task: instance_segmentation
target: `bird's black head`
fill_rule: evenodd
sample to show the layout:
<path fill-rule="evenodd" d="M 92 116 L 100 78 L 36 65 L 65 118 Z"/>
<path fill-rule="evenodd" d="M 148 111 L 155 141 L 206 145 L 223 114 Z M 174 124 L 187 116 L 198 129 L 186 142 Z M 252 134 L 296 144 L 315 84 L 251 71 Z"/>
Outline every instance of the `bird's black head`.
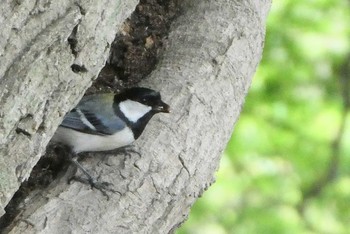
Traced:
<path fill-rule="evenodd" d="M 154 114 L 162 112 L 166 113 L 170 113 L 169 106 L 161 100 L 160 93 L 151 89 L 138 87 L 127 89 L 120 93 L 114 96 L 114 104 L 115 110 L 118 116 L 124 120 L 133 132 L 135 140 L 140 136 L 147 124 Z"/>
<path fill-rule="evenodd" d="M 115 96 L 115 103 L 119 103 L 128 100 L 134 101 L 150 107 L 152 108 L 152 112 L 155 113 L 163 112 L 165 113 L 169 113 L 170 111 L 169 105 L 168 105 L 161 100 L 161 97 L 160 93 L 154 90 L 146 88 L 140 87 L 135 87 L 127 89 L 126 89 L 120 93 Z"/>

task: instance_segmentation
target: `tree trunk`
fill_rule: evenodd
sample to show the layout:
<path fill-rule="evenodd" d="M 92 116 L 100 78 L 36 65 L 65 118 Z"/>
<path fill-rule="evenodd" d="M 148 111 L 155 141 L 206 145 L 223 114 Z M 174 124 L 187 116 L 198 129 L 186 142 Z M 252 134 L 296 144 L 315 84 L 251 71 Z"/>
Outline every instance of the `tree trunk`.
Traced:
<path fill-rule="evenodd" d="M 27 179 L 33 167 L 43 153 L 47 144 L 64 115 L 73 105 L 77 103 L 98 73 L 104 64 L 108 55 L 108 49 L 115 36 L 115 32 L 125 19 L 132 11 L 137 3 L 136 0 L 127 2 L 119 0 L 117 1 L 99 0 L 77 1 L 64 0 L 56 1 L 45 0 L 29 1 L 8 1 L 1 3 L 0 16 L 0 118 L 0 166 L 1 170 L 0 185 L 0 215 L 2 215 L 4 207 L 23 181 Z"/>
<path fill-rule="evenodd" d="M 171 105 L 172 113 L 159 115 L 153 118 L 140 139 L 135 143 L 138 154 L 94 153 L 82 163 L 95 175 L 101 175 L 100 180 L 112 183 L 117 193 L 111 193 L 109 201 L 100 192 L 78 182 L 66 183 L 67 175 L 55 181 L 44 191 L 35 191 L 23 203 L 23 211 L 6 231 L 12 233 L 168 233 L 174 231 L 186 218 L 193 203 L 214 180 L 213 176 L 218 167 L 220 156 L 231 134 L 234 124 L 238 117 L 252 77 L 261 58 L 265 33 L 265 21 L 270 4 L 270 0 L 240 0 L 194 1 L 186 0 L 183 4 L 184 10 L 172 26 L 165 52 L 155 71 L 139 86 L 146 86 L 160 91 L 164 100 Z M 0 98 L 0 137 L 1 141 L 0 162 L 2 170 L 0 183 L 2 207 L 4 207 L 18 187 L 28 176 L 65 113 L 75 105 L 105 62 L 109 46 L 116 28 L 136 2 L 127 1 L 82 1 L 81 5 L 72 4 L 68 1 L 57 3 L 48 1 L 38 1 L 32 6 L 23 6 L 30 3 L 5 3 L 4 17 L 10 23 L 1 31 Z M 23 19 L 18 16 L 19 11 Z"/>

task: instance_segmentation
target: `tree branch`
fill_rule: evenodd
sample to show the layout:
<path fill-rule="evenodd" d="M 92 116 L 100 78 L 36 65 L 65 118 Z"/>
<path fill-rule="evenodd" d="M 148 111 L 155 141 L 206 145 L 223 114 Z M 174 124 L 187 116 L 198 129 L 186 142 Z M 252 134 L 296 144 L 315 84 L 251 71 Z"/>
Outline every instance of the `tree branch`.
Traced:
<path fill-rule="evenodd" d="M 340 125 L 337 133 L 330 145 L 331 149 L 331 153 L 329 162 L 328 167 L 324 174 L 320 178 L 318 181 L 316 181 L 312 187 L 303 192 L 303 198 L 299 205 L 299 210 L 302 214 L 304 212 L 304 208 L 307 201 L 320 195 L 325 188 L 330 184 L 337 178 L 338 174 L 340 159 L 340 152 L 341 142 L 344 136 L 347 121 L 347 117 L 350 109 L 350 94 L 349 96 L 350 81 L 349 77 L 350 71 L 350 66 L 349 68 L 350 61 L 350 57 L 348 57 L 341 67 L 339 71 L 340 83 L 341 95 L 342 93 L 343 107 Z"/>

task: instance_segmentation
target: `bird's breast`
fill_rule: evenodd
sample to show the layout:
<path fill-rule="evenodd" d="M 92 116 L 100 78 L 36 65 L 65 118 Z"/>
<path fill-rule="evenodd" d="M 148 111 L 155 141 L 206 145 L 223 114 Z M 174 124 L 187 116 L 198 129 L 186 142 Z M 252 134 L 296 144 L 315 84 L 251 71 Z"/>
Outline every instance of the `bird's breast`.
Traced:
<path fill-rule="evenodd" d="M 71 129 L 62 127 L 59 127 L 56 132 L 53 138 L 53 141 L 62 143 L 71 147 L 73 151 L 77 153 L 82 152 L 102 151 L 106 151 L 115 149 L 131 144 L 135 140 L 133 132 L 127 127 L 123 129 L 112 135 L 94 135 L 88 134 Z"/>

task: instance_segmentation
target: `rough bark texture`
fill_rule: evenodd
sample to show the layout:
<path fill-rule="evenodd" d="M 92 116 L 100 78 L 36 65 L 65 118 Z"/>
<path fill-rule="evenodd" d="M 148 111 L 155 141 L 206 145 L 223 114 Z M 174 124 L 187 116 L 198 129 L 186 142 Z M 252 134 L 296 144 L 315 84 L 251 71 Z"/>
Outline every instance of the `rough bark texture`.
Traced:
<path fill-rule="evenodd" d="M 0 18 L 0 120 L 0 213 L 2 216 L 4 207 L 22 182 L 28 178 L 31 170 L 43 153 L 48 142 L 65 113 L 79 100 L 92 81 L 104 64 L 108 55 L 110 45 L 119 26 L 133 10 L 136 4 L 136 0 L 127 2 L 123 1 L 94 0 L 82 1 L 63 0 L 57 1 L 46 0 L 28 1 L 15 1 L 9 0 L 1 3 Z"/>
<path fill-rule="evenodd" d="M 193 1 L 187 0 L 184 4 L 184 12 L 173 25 L 167 44 L 167 49 L 157 68 L 142 85 L 160 90 L 164 100 L 172 106 L 172 113 L 168 115 L 158 115 L 151 122 L 135 145 L 140 154 L 118 155 L 111 153 L 93 154 L 82 163 L 95 175 L 101 175 L 100 180 L 113 183 L 113 188 L 119 192 L 111 195 L 109 201 L 99 192 L 79 183 L 66 184 L 67 175 L 52 183 L 47 190 L 34 192 L 23 204 L 25 208 L 8 231 L 14 233 L 166 233 L 176 229 L 186 218 L 193 203 L 214 180 L 213 176 L 218 166 L 221 153 L 230 137 L 233 126 L 238 117 L 252 77 L 261 58 L 265 33 L 265 20 L 270 4 L 270 0 L 242 0 Z M 0 102 L 17 107 L 5 109 L 12 114 L 10 121 L 4 114 L 3 105 L 0 113 L 2 118 L 1 127 L 6 130 L 4 136 L 6 149 L 1 152 L 1 166 L 6 165 L 8 171 L 6 176 L 12 176 L 11 183 L 5 184 L 1 176 L 1 188 L 4 205 L 8 201 L 9 195 L 28 174 L 23 172 L 35 164 L 36 158 L 42 151 L 60 120 L 59 113 L 63 115 L 81 94 L 80 90 L 87 87 L 103 57 L 93 57 L 83 65 L 90 71 L 86 74 L 73 74 L 69 68 L 74 60 L 64 40 L 71 33 L 65 26 L 51 30 L 61 36 L 52 52 L 47 55 L 47 45 L 39 46 L 45 49 L 36 56 L 32 56 L 31 64 L 36 64 L 35 58 L 42 58 L 46 61 L 45 66 L 38 62 L 37 66 L 52 67 L 52 73 L 36 73 L 37 69 L 14 67 L 1 73 L 3 77 L 1 88 L 7 83 L 10 93 L 2 94 Z M 67 90 L 66 81 L 75 86 L 82 84 L 77 91 Z M 42 78 L 38 81 L 30 81 L 29 74 L 33 77 L 57 77 L 57 80 Z M 55 89 L 51 87 L 52 81 L 62 85 Z M 11 83 L 9 78 L 14 76 L 22 78 Z M 45 36 L 38 36 L 37 43 L 41 43 Z M 15 87 L 22 87 L 26 81 L 26 91 Z M 52 98 L 54 95 L 55 101 L 46 101 L 48 97 Z M 15 66 L 12 59 L 7 66 Z M 54 69 L 58 62 L 62 68 Z M 14 103 L 14 92 L 18 97 Z M 16 134 L 18 126 L 21 130 Z M 49 56 L 54 53 L 54 59 Z M 44 121 L 44 127 L 40 127 Z"/>

